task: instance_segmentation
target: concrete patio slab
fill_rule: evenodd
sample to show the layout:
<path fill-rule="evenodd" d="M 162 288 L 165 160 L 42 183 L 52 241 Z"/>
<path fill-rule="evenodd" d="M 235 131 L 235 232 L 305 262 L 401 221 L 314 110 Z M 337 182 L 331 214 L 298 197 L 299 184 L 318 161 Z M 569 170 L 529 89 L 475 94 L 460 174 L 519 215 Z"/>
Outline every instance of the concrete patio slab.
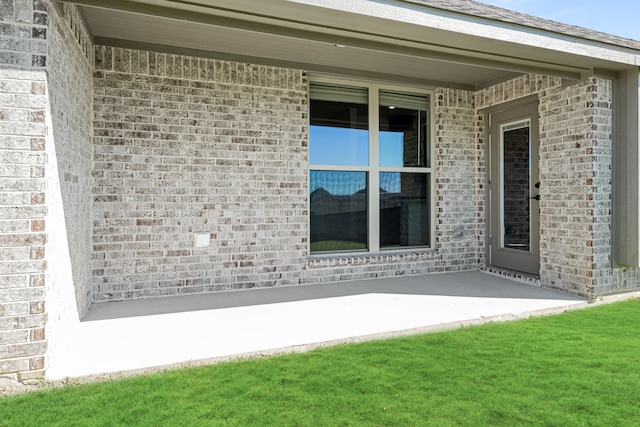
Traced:
<path fill-rule="evenodd" d="M 494 321 L 503 321 L 559 312 L 586 306 L 587 302 L 583 299 L 482 272 L 461 272 L 408 277 L 399 277 L 350 282 L 225 292 L 99 304 L 93 306 L 84 320 L 68 335 L 63 347 L 49 363 L 48 378 L 55 379 L 153 369 L 164 367 L 206 363 L 237 357 L 308 350 L 319 346 L 426 332 Z"/>

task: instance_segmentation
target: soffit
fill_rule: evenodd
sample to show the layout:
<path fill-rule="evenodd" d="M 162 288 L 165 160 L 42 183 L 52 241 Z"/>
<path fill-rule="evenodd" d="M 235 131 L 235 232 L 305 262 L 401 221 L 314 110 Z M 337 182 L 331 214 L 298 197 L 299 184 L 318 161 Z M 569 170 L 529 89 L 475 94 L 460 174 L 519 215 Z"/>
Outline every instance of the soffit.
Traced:
<path fill-rule="evenodd" d="M 220 58 L 301 68 L 317 72 L 386 79 L 428 85 L 474 89 L 513 77 L 515 73 L 535 72 L 575 79 L 596 69 L 617 70 L 627 68 L 636 60 L 633 50 L 626 47 L 614 47 L 541 31 L 459 14 L 404 2 L 357 0 L 346 2 L 335 0 L 272 0 L 268 2 L 245 0 L 205 0 L 183 1 L 148 0 L 78 0 L 97 43 L 200 55 Z"/>

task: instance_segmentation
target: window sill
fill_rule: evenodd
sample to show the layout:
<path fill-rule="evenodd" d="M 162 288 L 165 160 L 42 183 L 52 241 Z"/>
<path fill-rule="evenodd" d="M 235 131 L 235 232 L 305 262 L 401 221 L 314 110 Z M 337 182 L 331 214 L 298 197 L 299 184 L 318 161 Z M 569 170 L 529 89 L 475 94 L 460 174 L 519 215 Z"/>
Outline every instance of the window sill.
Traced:
<path fill-rule="evenodd" d="M 346 252 L 318 254 L 312 254 L 307 257 L 307 267 L 311 268 L 331 266 L 344 266 L 356 264 L 378 264 L 392 262 L 411 261 L 432 255 L 438 252 L 433 248 L 408 248 L 404 249 L 393 249 L 374 252 Z"/>

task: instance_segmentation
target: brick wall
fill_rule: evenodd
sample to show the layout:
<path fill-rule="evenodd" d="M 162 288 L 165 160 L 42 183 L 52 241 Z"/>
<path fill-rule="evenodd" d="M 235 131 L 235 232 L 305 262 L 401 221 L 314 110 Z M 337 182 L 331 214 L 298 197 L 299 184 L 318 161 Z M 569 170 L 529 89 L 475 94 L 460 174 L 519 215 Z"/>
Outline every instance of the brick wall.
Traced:
<path fill-rule="evenodd" d="M 0 161 L 0 373 L 15 373 L 26 375 L 29 370 L 39 371 L 45 367 L 43 357 L 46 347 L 44 332 L 45 320 L 44 307 L 45 287 L 44 273 L 46 269 L 45 252 L 47 237 L 45 230 L 45 192 L 46 188 L 45 173 L 46 155 L 44 151 L 46 130 L 44 121 L 46 102 L 44 73 L 39 71 L 0 69 Z"/>
<path fill-rule="evenodd" d="M 638 286 L 637 270 L 611 270 L 611 153 L 613 121 L 612 112 L 613 82 L 608 79 L 593 77 L 580 82 L 566 84 L 560 79 L 535 75 L 526 75 L 484 90 L 477 94 L 478 107 L 483 108 L 534 94 L 539 96 L 540 128 L 540 191 L 541 265 L 540 276 L 542 285 L 589 297 L 624 288 L 630 289 Z"/>
<path fill-rule="evenodd" d="M 486 133 L 483 121 L 484 114 L 483 110 L 512 102 L 516 102 L 528 97 L 536 96 L 540 97 L 546 91 L 552 91 L 556 90 L 562 86 L 562 79 L 532 74 L 530 75 L 524 75 L 495 85 L 479 91 L 475 95 L 477 108 L 480 113 L 478 130 L 479 152 L 481 146 L 484 146 Z M 541 235 L 540 246 L 542 252 L 545 245 L 545 224 L 541 223 Z M 477 186 L 482 189 L 482 193 L 485 194 L 484 184 L 486 177 L 483 173 Z M 541 182 L 541 195 L 544 189 L 544 182 Z M 541 266 L 541 276 L 545 267 L 543 263 Z M 486 157 L 485 150 L 478 154 Z M 484 212 L 484 206 L 479 209 Z M 532 161 L 537 161 L 540 159 L 532 159 Z M 544 108 L 540 105 L 539 109 Z"/>
<path fill-rule="evenodd" d="M 540 100 L 541 284 L 588 296 L 639 285 L 638 269 L 611 270 L 611 178 L 612 82 L 598 77 L 568 85 L 559 79 L 529 74 L 475 93 L 437 88 L 434 98 L 434 212 L 435 240 L 432 249 L 346 257 L 334 256 L 308 258 L 307 79 L 303 71 L 101 46 L 94 47 L 74 6 L 46 9 L 46 2 L 3 1 L 0 14 L 3 37 L 0 49 L 0 373 L 25 379 L 44 375 L 47 338 L 52 339 L 51 352 L 92 302 L 254 287 L 325 282 L 422 273 L 478 269 L 485 264 L 485 135 L 482 109 L 537 93 Z M 193 246 L 195 232 L 207 232 L 212 242 L 202 249 Z"/>
<path fill-rule="evenodd" d="M 483 202 L 483 190 L 467 184 L 483 180 L 484 160 L 476 145 L 477 134 L 473 95 L 463 91 L 440 90 L 437 95 L 435 140 L 436 242 L 431 250 L 348 257 L 307 257 L 308 209 L 306 128 L 307 124 L 306 80 L 301 71 L 290 70 L 99 46 L 96 50 L 95 78 L 94 299 L 101 301 L 248 287 L 350 280 L 391 275 L 477 269 L 484 258 Z M 213 237 L 209 248 L 193 248 L 193 232 L 206 231 Z"/>
<path fill-rule="evenodd" d="M 51 246 L 56 248 L 57 263 L 64 262 L 68 267 L 72 277 L 57 278 L 61 283 L 51 285 L 52 292 L 61 291 L 72 283 L 79 314 L 84 314 L 90 302 L 91 278 L 92 223 L 91 219 L 92 185 L 92 82 L 93 50 L 86 46 L 90 44 L 87 31 L 75 7 L 65 4 L 59 14 L 57 9 L 52 10 L 49 37 L 50 53 L 48 61 L 51 128 L 51 145 L 49 166 L 51 170 L 50 183 L 51 196 L 49 216 L 55 225 L 50 231 Z"/>
<path fill-rule="evenodd" d="M 74 6 L 62 4 L 57 8 L 42 0 L 28 1 L 3 1 L 0 10 L 0 26 L 3 35 L 0 47 L 0 374 L 23 380 L 42 377 L 45 373 L 47 352 L 54 350 L 70 324 L 76 323 L 89 305 L 91 245 L 91 60 L 93 56 L 88 35 Z"/>
<path fill-rule="evenodd" d="M 42 66 L 46 64 L 46 34 L 47 14 L 42 2 L 11 0 L 0 4 L 0 26 L 2 33 L 0 40 L 0 375 L 8 375 L 18 379 L 26 379 L 43 376 L 46 341 L 44 330 L 46 321 L 45 308 L 45 281 L 47 236 L 45 219 L 47 212 L 45 192 L 47 187 L 45 176 L 46 160 L 46 74 Z"/>
<path fill-rule="evenodd" d="M 562 79 L 533 75 L 522 76 L 475 93 L 445 89 L 436 90 L 434 142 L 436 239 L 433 249 L 381 255 L 306 257 L 306 156 L 305 139 L 306 89 L 302 75 L 293 79 L 301 84 L 292 88 L 290 78 L 301 72 L 156 53 L 97 47 L 95 160 L 94 297 L 98 301 L 259 286 L 320 282 L 479 268 L 485 263 L 485 150 L 483 117 L 478 110 L 535 94 L 540 97 L 541 155 L 541 193 L 548 196 L 541 202 L 541 283 L 584 295 L 596 293 L 592 275 L 611 277 L 605 266 L 609 260 L 607 199 L 609 181 L 606 148 L 611 82 L 597 79 L 564 87 Z M 286 104 L 295 105 L 294 134 L 275 133 L 272 153 L 279 153 L 282 166 L 302 166 L 281 173 L 295 188 L 285 201 L 280 192 L 270 193 L 281 202 L 279 209 L 290 209 L 295 222 L 287 231 L 272 222 L 279 216 L 264 203 L 256 203 L 250 187 L 265 178 L 255 174 L 261 141 L 264 134 L 265 114 L 255 109 L 255 100 L 267 92 L 280 98 L 271 107 L 271 118 Z M 601 102 L 605 135 L 593 144 L 587 136 L 595 102 Z M 192 240 L 194 231 L 208 231 L 214 239 L 208 249 L 193 248 Z M 261 193 L 283 186 L 277 176 L 270 176 Z M 597 225 L 586 224 L 593 208 L 598 212 Z M 269 246 L 260 237 L 279 236 L 280 240 Z M 581 131 L 586 142 L 574 147 Z M 599 146 L 595 158 L 587 146 Z M 582 196 L 586 203 L 570 203 Z M 598 256 L 589 245 L 598 245 Z M 596 261 L 600 272 L 592 272 Z M 568 127 L 572 134 L 562 136 Z"/>
<path fill-rule="evenodd" d="M 42 0 L 3 0 L 0 4 L 0 50 L 0 64 L 14 68 L 29 68 L 34 67 L 38 69 L 46 65 L 47 45 L 47 29 L 48 17 L 46 1 Z"/>
<path fill-rule="evenodd" d="M 51 368 L 57 351 L 85 313 L 91 301 L 92 219 L 91 209 L 92 203 L 92 79 L 93 51 L 88 33 L 75 6 L 62 3 L 60 8 L 50 8 L 48 37 L 49 53 L 47 62 L 49 109 L 48 120 L 49 132 L 46 151 L 48 158 L 47 168 L 48 188 L 46 197 L 48 206 L 47 225 L 48 235 L 47 260 L 50 266 L 46 274 L 47 292 L 46 304 L 48 317 L 46 331 L 49 343 L 47 369 Z"/>
<path fill-rule="evenodd" d="M 601 292 L 596 287 L 596 278 L 603 273 L 611 275 L 611 151 L 612 129 L 612 81 L 603 79 L 591 78 L 570 86 L 546 91 L 541 97 L 540 142 L 540 175 L 542 186 L 541 216 L 542 236 L 541 244 L 542 282 L 548 286 L 560 288 L 566 291 L 592 297 Z"/>
<path fill-rule="evenodd" d="M 633 283 L 623 284 L 615 280 L 617 275 L 613 268 L 613 228 L 611 211 L 616 208 L 612 205 L 613 155 L 613 139 L 614 119 L 613 115 L 614 95 L 614 82 L 608 79 L 594 78 L 588 81 L 586 89 L 591 99 L 584 104 L 586 114 L 591 115 L 592 119 L 587 122 L 586 139 L 591 146 L 585 151 L 593 163 L 592 177 L 586 177 L 585 184 L 592 189 L 591 206 L 587 213 L 593 216 L 592 232 L 593 238 L 591 243 L 593 247 L 592 263 L 593 275 L 593 296 L 613 292 L 622 292 L 629 289 L 637 289 L 640 285 L 640 280 L 636 279 Z"/>
<path fill-rule="evenodd" d="M 303 269 L 307 247 L 307 81 L 302 71 L 99 46 L 96 50 L 94 138 L 94 301 L 100 301 L 297 283 Z M 210 246 L 203 248 L 194 248 L 194 232 L 207 232 L 211 237 Z"/>
<path fill-rule="evenodd" d="M 479 138 L 483 124 L 476 110 L 476 97 L 474 93 L 449 89 L 438 89 L 436 93 L 435 128 L 435 142 L 436 206 L 437 210 L 436 221 L 437 249 L 442 254 L 445 265 L 465 269 L 476 269 L 484 264 L 485 230 L 484 190 L 485 168 L 485 152 L 484 141 Z"/>
<path fill-rule="evenodd" d="M 431 273 L 479 269 L 484 256 L 483 249 L 484 245 L 483 212 L 484 195 L 479 187 L 474 187 L 473 183 L 479 183 L 484 171 L 483 152 L 477 144 L 476 114 L 473 93 L 439 88 L 434 95 L 434 123 L 433 136 L 434 156 L 432 160 L 434 185 L 434 213 L 435 241 L 430 249 L 344 257 L 334 255 L 310 258 L 307 262 L 308 274 L 300 283 L 313 283 Z"/>

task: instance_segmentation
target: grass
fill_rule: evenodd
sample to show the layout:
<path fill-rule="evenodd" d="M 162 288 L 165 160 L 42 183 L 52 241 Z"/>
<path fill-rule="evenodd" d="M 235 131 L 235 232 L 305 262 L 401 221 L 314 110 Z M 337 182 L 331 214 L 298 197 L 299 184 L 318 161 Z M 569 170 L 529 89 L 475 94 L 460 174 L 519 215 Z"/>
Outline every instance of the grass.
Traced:
<path fill-rule="evenodd" d="M 367 245 L 364 243 L 349 241 L 326 240 L 328 241 L 322 241 L 312 242 L 310 247 L 311 253 L 318 252 L 336 251 L 357 250 L 362 250 L 367 248 Z"/>
<path fill-rule="evenodd" d="M 557 426 L 640 426 L 640 299 L 541 318 L 466 328 L 460 330 L 328 348 L 306 353 L 224 363 L 203 368 L 175 370 L 158 374 L 102 383 L 74 386 L 0 399 L 0 426 L 361 426 L 505 426 L 524 425 Z"/>

